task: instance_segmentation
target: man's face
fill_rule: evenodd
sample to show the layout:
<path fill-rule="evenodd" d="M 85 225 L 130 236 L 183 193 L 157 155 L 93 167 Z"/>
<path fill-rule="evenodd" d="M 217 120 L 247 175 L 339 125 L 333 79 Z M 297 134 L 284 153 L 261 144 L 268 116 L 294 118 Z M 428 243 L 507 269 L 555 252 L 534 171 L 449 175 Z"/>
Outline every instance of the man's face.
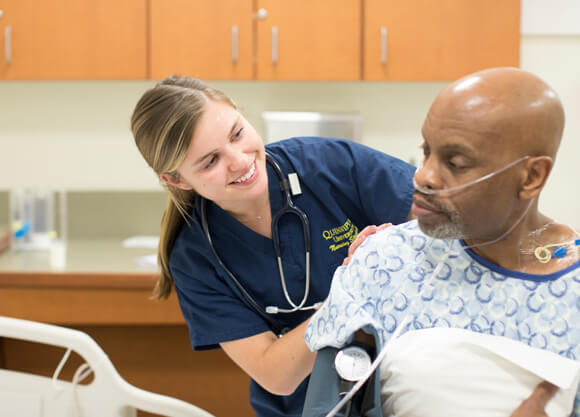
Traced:
<path fill-rule="evenodd" d="M 501 168 L 517 158 L 502 139 L 501 128 L 486 122 L 484 117 L 480 119 L 461 109 L 452 106 L 435 104 L 428 114 L 422 129 L 424 157 L 423 164 L 415 173 L 415 182 L 421 189 L 444 190 L 474 181 Z M 415 190 L 413 200 L 412 212 L 417 217 L 420 227 L 424 233 L 435 238 L 448 239 L 476 239 L 486 241 L 497 238 L 510 226 L 513 219 L 510 215 L 514 207 L 516 192 L 514 170 L 510 169 L 487 180 L 472 185 L 455 192 L 430 194 Z"/>

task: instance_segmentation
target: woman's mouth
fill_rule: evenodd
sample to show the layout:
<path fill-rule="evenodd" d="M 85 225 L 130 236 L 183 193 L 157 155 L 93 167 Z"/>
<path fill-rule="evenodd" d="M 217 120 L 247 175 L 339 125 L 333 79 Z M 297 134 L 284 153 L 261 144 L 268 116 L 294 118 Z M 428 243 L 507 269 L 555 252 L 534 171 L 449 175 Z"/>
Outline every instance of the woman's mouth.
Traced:
<path fill-rule="evenodd" d="M 231 183 L 234 184 L 239 184 L 246 183 L 253 179 L 255 175 L 256 171 L 256 165 L 255 161 L 253 162 L 248 172 L 244 175 Z"/>

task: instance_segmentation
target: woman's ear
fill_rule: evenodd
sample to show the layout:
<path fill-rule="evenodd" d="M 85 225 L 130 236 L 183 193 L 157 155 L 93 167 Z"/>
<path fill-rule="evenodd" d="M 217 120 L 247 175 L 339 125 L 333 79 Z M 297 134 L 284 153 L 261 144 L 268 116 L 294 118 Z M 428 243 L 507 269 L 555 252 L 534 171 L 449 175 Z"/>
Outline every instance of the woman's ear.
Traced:
<path fill-rule="evenodd" d="M 179 188 L 183 190 L 191 190 L 192 188 L 190 185 L 182 181 L 179 175 L 180 174 L 174 173 L 176 174 L 170 173 L 163 173 L 159 175 L 159 176 L 162 181 L 171 186 L 173 186 Z"/>
<path fill-rule="evenodd" d="M 524 180 L 519 194 L 521 198 L 528 199 L 534 198 L 538 196 L 545 185 L 554 163 L 553 158 L 549 156 L 530 157 L 526 164 L 526 170 Z"/>

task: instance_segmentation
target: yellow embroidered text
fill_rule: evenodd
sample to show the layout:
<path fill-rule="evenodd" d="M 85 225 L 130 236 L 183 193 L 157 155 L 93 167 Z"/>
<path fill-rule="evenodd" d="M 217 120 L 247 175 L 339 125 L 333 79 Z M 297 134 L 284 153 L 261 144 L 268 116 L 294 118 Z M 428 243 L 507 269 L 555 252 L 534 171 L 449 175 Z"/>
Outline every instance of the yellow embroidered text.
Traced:
<path fill-rule="evenodd" d="M 354 225 L 350 219 L 346 219 L 348 220 L 342 225 L 322 232 L 323 239 L 333 242 L 328 248 L 333 252 L 343 247 L 350 245 L 356 237 L 358 233 L 358 228 Z"/>

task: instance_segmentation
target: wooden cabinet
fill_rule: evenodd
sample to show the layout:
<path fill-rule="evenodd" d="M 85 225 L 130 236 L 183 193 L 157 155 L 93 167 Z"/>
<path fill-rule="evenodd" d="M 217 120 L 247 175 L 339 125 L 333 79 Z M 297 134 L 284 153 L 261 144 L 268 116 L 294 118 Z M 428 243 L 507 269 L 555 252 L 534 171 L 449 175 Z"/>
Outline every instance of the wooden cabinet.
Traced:
<path fill-rule="evenodd" d="M 16 80 L 31 79 L 161 79 L 172 74 L 189 75 L 208 80 L 450 80 L 488 66 L 519 66 L 520 0 L 190 0 L 55 0 L 48 2 L 29 0 L 5 0 L 0 6 L 3 13 L 0 19 L 0 79 Z"/>
<path fill-rule="evenodd" d="M 150 57 L 151 79 L 162 79 L 171 74 L 188 75 L 203 79 L 225 79 L 248 80 L 253 78 L 253 1 L 246 0 L 150 0 Z"/>
<path fill-rule="evenodd" d="M 519 0 L 363 0 L 255 0 L 194 0 L 151 0 L 151 75 L 155 80 L 176 72 L 206 79 L 306 80 L 392 80 L 427 81 L 452 80 L 473 71 L 487 67 L 519 65 L 520 11 Z"/>
<path fill-rule="evenodd" d="M 359 80 L 361 75 L 360 59 L 361 49 L 361 0 L 257 0 L 257 10 L 265 9 L 267 17 L 257 20 L 256 41 L 257 66 L 256 71 L 256 79 L 261 80 Z"/>
<path fill-rule="evenodd" d="M 490 67 L 519 65 L 520 19 L 520 0 L 471 0 L 467 1 L 449 0 L 364 0 L 364 43 L 363 80 L 452 80 L 477 70 Z"/>
<path fill-rule="evenodd" d="M 0 22 L 0 79 L 11 80 L 48 80 L 105 79 L 146 79 L 147 73 L 146 0 L 126 0 L 122 1 L 110 0 L 55 0 L 47 1 L 25 0 L 4 0 L 0 5 L 3 12 Z"/>
<path fill-rule="evenodd" d="M 178 398 L 196 405 L 218 416 L 248 417 L 254 415 L 250 405 L 248 391 L 249 377 L 220 350 L 192 352 L 187 327 L 181 314 L 175 293 L 166 301 L 153 301 L 149 298 L 158 275 L 146 273 L 107 273 L 13 272 L 0 270 L 0 315 L 56 324 L 79 329 L 90 335 L 105 351 L 122 377 L 137 387 Z M 0 368 L 25 371 L 51 377 L 64 353 L 63 349 L 10 339 L 0 339 Z M 60 376 L 70 382 L 75 369 L 82 363 L 77 354 L 72 356 Z M 138 417 L 154 417 L 151 413 L 139 412 Z"/>
<path fill-rule="evenodd" d="M 152 79 L 161 79 L 173 73 L 193 76 L 204 79 L 268 80 L 360 80 L 360 45 L 361 31 L 360 0 L 259 0 L 255 11 L 253 0 L 150 0 L 151 53 L 150 57 L 151 75 Z"/>

